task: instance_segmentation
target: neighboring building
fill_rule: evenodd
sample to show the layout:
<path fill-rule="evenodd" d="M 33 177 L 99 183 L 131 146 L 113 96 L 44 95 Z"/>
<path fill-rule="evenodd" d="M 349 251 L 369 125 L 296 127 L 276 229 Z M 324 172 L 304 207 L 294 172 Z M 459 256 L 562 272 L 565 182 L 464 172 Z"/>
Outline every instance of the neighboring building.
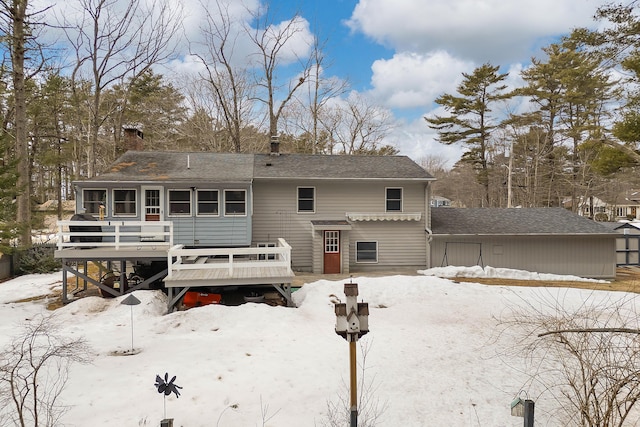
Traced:
<path fill-rule="evenodd" d="M 598 221 L 613 222 L 624 220 L 629 220 L 640 219 L 640 190 L 628 190 L 617 197 L 605 200 L 594 196 L 589 198 L 579 198 L 577 213 L 582 216 L 594 218 Z M 564 206 L 570 209 L 570 202 Z"/>
<path fill-rule="evenodd" d="M 441 207 L 448 207 L 452 206 L 451 200 L 447 198 L 440 196 L 432 196 L 432 197 L 430 201 L 430 207 L 434 208 Z"/>
<path fill-rule="evenodd" d="M 461 266 L 477 265 L 518 269 L 536 272 L 599 278 L 614 278 L 616 271 L 616 233 L 598 223 L 574 214 L 564 208 L 433 208 L 431 212 L 431 230 L 433 234 L 431 245 L 431 267 L 452 265 Z"/>

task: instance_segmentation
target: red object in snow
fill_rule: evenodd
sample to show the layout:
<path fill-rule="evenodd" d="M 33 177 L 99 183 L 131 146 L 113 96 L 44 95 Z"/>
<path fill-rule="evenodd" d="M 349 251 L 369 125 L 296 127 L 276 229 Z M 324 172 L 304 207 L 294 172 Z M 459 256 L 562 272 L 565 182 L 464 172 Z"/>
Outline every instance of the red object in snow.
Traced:
<path fill-rule="evenodd" d="M 183 300 L 183 304 L 186 308 L 190 308 L 202 306 L 212 304 L 219 304 L 221 301 L 221 294 L 209 293 L 205 293 L 190 291 L 185 293 Z"/>

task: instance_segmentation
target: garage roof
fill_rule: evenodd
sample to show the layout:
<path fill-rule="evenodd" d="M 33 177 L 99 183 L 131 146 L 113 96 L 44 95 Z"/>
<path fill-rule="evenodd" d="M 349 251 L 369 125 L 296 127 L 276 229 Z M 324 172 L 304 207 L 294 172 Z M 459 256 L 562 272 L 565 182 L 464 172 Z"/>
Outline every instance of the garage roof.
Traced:
<path fill-rule="evenodd" d="M 431 209 L 431 228 L 434 235 L 564 235 L 598 234 L 607 235 L 613 235 L 617 234 L 599 223 L 573 213 L 563 208 L 458 208 L 443 207 Z"/>

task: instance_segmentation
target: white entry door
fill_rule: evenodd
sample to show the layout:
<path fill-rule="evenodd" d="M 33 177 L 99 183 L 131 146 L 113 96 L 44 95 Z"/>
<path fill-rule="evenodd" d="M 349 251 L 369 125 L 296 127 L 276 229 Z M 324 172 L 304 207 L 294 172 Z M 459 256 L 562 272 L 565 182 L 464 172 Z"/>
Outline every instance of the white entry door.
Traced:
<path fill-rule="evenodd" d="M 164 226 L 153 225 L 153 222 L 164 221 L 164 191 L 163 187 L 149 186 L 144 186 L 141 188 L 142 192 L 142 216 L 141 220 L 149 223 L 149 225 L 145 225 L 142 230 L 144 233 L 153 232 L 162 233 L 164 229 Z M 149 235 L 143 236 L 143 240 L 165 240 L 161 233 L 157 235 Z"/>

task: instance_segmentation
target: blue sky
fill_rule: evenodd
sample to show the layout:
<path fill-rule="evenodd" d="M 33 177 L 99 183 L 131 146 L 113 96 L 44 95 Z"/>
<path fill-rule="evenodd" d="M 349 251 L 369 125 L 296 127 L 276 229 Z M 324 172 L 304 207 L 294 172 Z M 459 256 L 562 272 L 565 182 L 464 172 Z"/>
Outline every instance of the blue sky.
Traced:
<path fill-rule="evenodd" d="M 351 30 L 347 23 L 351 17 L 357 0 L 297 1 L 284 0 L 272 2 L 271 6 L 279 19 L 285 20 L 290 18 L 292 13 L 299 12 L 301 16 L 309 22 L 311 30 L 316 37 L 327 42 L 325 50 L 330 60 L 330 65 L 327 71 L 348 79 L 353 89 L 363 92 L 369 88 L 371 75 L 371 64 L 377 59 L 393 56 L 393 49 L 387 47 L 374 41 L 361 32 Z"/>
<path fill-rule="evenodd" d="M 502 72 L 510 72 L 508 84 L 519 85 L 519 72 L 530 63 L 531 56 L 541 56 L 540 48 L 554 41 L 574 28 L 585 26 L 593 28 L 597 25 L 592 18 L 598 6 L 605 4 L 604 0 L 366 0 L 331 0 L 320 2 L 292 0 L 271 3 L 284 12 L 299 10 L 315 34 L 328 39 L 327 53 L 334 63 L 327 72 L 349 79 L 353 89 L 365 94 L 376 103 L 391 110 L 397 120 L 397 126 L 387 140 L 415 160 L 432 155 L 444 157 L 450 165 L 459 159 L 462 147 L 444 146 L 434 141 L 436 135 L 425 123 L 423 116 L 434 113 L 434 99 L 442 93 L 454 93 L 463 72 L 470 73 L 476 67 L 485 63 L 501 66 Z"/>
<path fill-rule="evenodd" d="M 423 116 L 438 113 L 433 102 L 442 93 L 454 93 L 462 78 L 462 72 L 469 73 L 484 63 L 501 66 L 502 72 L 509 72 L 508 85 L 519 86 L 519 72 L 529 64 L 532 56 L 541 56 L 540 47 L 546 45 L 576 27 L 597 25 L 592 18 L 598 6 L 607 0 L 315 0 L 275 0 L 268 5 L 275 24 L 289 20 L 297 13 L 303 18 L 296 47 L 291 51 L 303 52 L 314 37 L 327 42 L 324 51 L 328 61 L 324 76 L 348 80 L 351 89 L 381 108 L 388 109 L 393 115 L 396 125 L 384 142 L 396 146 L 400 151 L 418 161 L 427 156 L 441 156 L 451 165 L 461 157 L 462 147 L 445 146 L 435 141 L 436 134 L 426 125 Z M 202 5 L 213 11 L 216 0 L 180 0 L 186 12 L 183 22 L 185 29 L 184 38 L 193 41 L 201 37 L 200 26 L 203 20 Z M 177 53 L 177 58 L 160 70 L 165 75 L 173 73 L 179 81 L 184 73 L 193 72 L 197 64 L 188 54 L 188 44 L 183 40 Z M 251 23 L 246 10 L 255 11 L 261 6 L 260 0 L 217 0 L 228 4 L 239 22 Z M 76 0 L 56 4 L 67 14 Z M 114 4 L 126 0 L 113 0 Z"/>

